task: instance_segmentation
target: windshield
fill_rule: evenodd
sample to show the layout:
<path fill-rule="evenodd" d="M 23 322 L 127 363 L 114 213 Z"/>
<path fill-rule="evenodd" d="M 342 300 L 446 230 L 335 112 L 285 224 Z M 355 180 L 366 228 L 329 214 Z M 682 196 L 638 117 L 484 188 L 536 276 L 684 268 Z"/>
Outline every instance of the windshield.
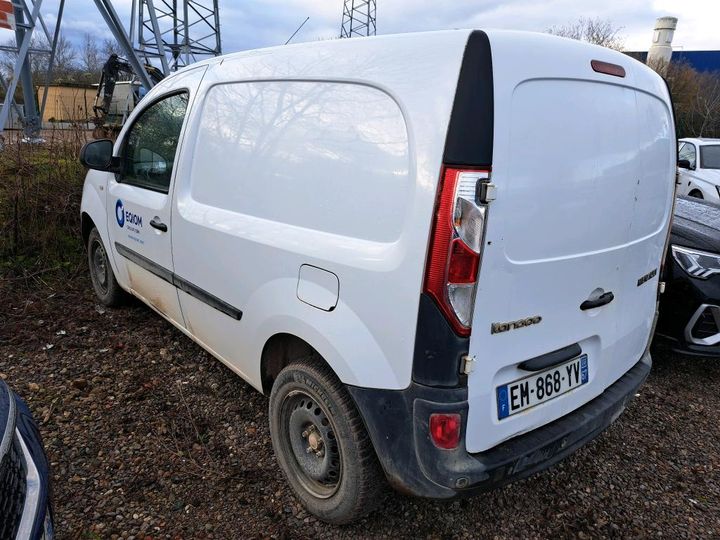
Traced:
<path fill-rule="evenodd" d="M 701 146 L 700 149 L 701 163 L 701 167 L 707 169 L 720 169 L 720 145 L 709 145 L 705 146 Z"/>

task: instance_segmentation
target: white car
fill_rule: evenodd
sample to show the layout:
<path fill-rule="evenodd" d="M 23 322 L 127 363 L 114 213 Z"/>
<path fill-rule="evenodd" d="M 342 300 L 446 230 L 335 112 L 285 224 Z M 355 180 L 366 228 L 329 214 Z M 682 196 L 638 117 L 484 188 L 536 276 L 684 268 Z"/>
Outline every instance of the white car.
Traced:
<path fill-rule="evenodd" d="M 678 156 L 679 183 L 678 190 L 678 195 L 685 195 L 706 200 L 720 204 L 720 139 L 696 138 L 679 139 Z"/>
<path fill-rule="evenodd" d="M 93 285 L 102 303 L 117 305 L 124 291 L 134 294 L 269 398 L 269 425 L 276 457 L 298 498 L 321 520 L 343 524 L 377 506 L 385 479 L 401 491 L 425 497 L 448 498 L 498 486 L 548 467 L 595 437 L 619 415 L 650 371 L 649 343 L 654 325 L 659 286 L 658 275 L 669 231 L 677 155 L 670 97 L 663 79 L 641 63 L 608 49 L 542 34 L 459 30 L 309 43 L 229 55 L 189 66 L 156 85 L 134 110 L 115 143 L 95 140 L 85 147 L 80 158 L 89 168 L 82 197 L 82 227 Z"/>

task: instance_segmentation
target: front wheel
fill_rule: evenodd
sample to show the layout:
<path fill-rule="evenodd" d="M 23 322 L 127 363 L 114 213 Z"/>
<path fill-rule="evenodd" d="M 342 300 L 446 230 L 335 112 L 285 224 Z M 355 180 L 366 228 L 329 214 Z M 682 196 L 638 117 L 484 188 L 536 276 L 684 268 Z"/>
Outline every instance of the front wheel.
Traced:
<path fill-rule="evenodd" d="M 384 476 L 361 418 L 348 392 L 332 371 L 315 355 L 290 365 L 281 372 L 273 385 L 269 403 L 271 437 L 276 458 L 297 497 L 310 512 L 325 522 L 341 524 L 356 520 L 373 510 L 381 501 L 385 485 Z"/>
<path fill-rule="evenodd" d="M 703 194 L 700 190 L 694 189 L 689 194 L 690 197 L 692 197 L 700 199 L 704 199 Z"/>
<path fill-rule="evenodd" d="M 94 290 L 100 302 L 105 306 L 112 307 L 120 305 L 125 297 L 125 293 L 119 285 L 114 275 L 108 256 L 107 252 L 97 229 L 93 227 L 89 235 L 87 246 L 88 262 L 91 280 Z"/>

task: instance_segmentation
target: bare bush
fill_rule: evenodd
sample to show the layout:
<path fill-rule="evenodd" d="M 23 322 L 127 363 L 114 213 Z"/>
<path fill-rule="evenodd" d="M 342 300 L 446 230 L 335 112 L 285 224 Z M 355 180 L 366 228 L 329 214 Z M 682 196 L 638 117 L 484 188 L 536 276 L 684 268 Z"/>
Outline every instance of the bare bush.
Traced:
<path fill-rule="evenodd" d="M 54 130 L 43 133 L 47 140 L 46 144 L 36 145 L 27 144 L 9 137 L 0 153 L 0 240 L 0 277 L 21 276 L 51 269 L 75 268 L 79 262 L 82 249 L 79 237 L 80 225 L 79 211 L 84 175 L 84 170 L 78 159 L 79 150 L 86 140 L 86 132 L 79 130 Z"/>
<path fill-rule="evenodd" d="M 667 67 L 666 77 L 673 99 L 675 110 L 678 137 L 720 137 L 720 73 L 714 72 L 698 72 L 685 62 L 671 62 Z"/>
<path fill-rule="evenodd" d="M 621 35 L 622 27 L 617 27 L 609 20 L 597 18 L 587 18 L 581 17 L 575 22 L 564 25 L 555 25 L 546 30 L 548 33 L 606 47 L 612 49 L 621 51 L 624 47 L 624 36 Z"/>

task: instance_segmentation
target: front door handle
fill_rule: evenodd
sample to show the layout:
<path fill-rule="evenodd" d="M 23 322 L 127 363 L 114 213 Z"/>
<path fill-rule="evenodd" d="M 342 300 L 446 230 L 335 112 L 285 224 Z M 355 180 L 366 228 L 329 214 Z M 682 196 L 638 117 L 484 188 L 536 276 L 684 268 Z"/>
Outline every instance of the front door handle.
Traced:
<path fill-rule="evenodd" d="M 584 301 L 580 306 L 580 310 L 588 310 L 603 306 L 608 304 L 613 301 L 615 295 L 611 292 L 606 292 L 595 299 L 589 300 Z"/>
<path fill-rule="evenodd" d="M 167 225 L 161 222 L 157 216 L 150 221 L 150 225 L 154 228 L 159 230 L 163 232 L 167 232 L 168 228 Z"/>

